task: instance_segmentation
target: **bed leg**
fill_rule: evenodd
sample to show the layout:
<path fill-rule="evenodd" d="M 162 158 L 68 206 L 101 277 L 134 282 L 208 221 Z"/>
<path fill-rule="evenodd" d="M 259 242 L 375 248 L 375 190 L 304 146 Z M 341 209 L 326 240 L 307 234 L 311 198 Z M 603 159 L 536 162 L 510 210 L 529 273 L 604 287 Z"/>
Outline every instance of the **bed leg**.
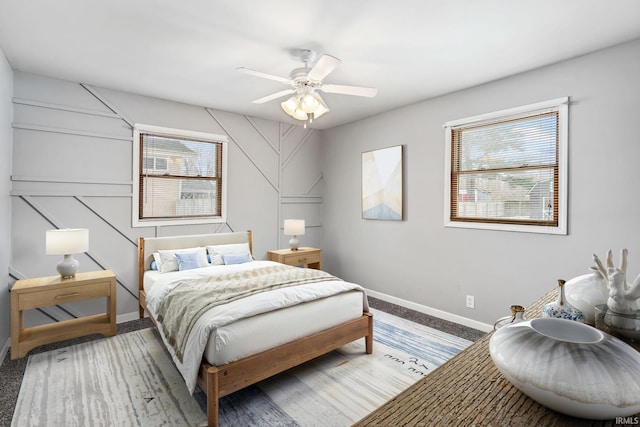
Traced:
<path fill-rule="evenodd" d="M 207 394 L 207 423 L 208 427 L 218 427 L 218 372 L 217 368 L 210 368 L 207 372 Z"/>
<path fill-rule="evenodd" d="M 139 317 L 140 319 L 144 318 L 145 310 L 143 306 L 139 305 Z"/>
<path fill-rule="evenodd" d="M 369 315 L 368 324 L 368 333 L 365 337 L 365 344 L 366 354 L 372 354 L 373 352 L 373 325 L 374 327 L 373 317 L 370 313 Z"/>

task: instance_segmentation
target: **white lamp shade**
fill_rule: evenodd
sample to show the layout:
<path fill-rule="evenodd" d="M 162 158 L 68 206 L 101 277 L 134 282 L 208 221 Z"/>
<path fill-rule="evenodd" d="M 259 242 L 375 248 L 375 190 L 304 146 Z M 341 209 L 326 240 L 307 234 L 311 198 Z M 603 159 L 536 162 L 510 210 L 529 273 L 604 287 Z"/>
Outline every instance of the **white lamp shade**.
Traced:
<path fill-rule="evenodd" d="M 294 118 L 298 120 L 306 120 L 308 117 L 307 113 L 300 109 L 296 109 L 293 115 Z"/>
<path fill-rule="evenodd" d="M 284 111 L 288 114 L 293 117 L 297 108 L 298 108 L 298 97 L 296 96 L 292 96 L 287 100 L 281 103 L 281 106 Z"/>
<path fill-rule="evenodd" d="M 311 93 L 306 93 L 301 99 L 300 104 L 300 108 L 306 113 L 312 113 L 321 105 L 319 100 Z"/>
<path fill-rule="evenodd" d="M 89 249 L 89 229 L 61 229 L 57 230 L 46 230 L 46 255 L 63 255 L 87 252 Z"/>
<path fill-rule="evenodd" d="M 305 219 L 288 219 L 284 221 L 284 235 L 299 236 L 305 234 Z"/>
<path fill-rule="evenodd" d="M 316 109 L 314 112 L 314 118 L 318 118 L 324 114 L 329 111 L 325 104 L 320 104 Z"/>
<path fill-rule="evenodd" d="M 317 118 L 329 111 L 329 109 L 319 94 L 313 91 L 309 91 L 305 92 L 299 93 L 281 103 L 282 109 L 290 116 L 298 120 L 305 121 L 308 119 L 312 120 Z"/>

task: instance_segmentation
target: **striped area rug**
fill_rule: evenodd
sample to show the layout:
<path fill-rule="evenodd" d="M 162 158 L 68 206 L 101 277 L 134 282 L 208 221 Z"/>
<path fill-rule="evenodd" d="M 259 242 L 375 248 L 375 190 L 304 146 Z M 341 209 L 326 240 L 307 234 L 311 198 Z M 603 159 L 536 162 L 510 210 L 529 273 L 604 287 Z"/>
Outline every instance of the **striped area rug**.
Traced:
<path fill-rule="evenodd" d="M 204 395 L 197 391 L 195 398 L 190 395 L 153 329 L 146 329 L 30 356 L 11 426 L 196 426 L 205 424 Z M 220 426 L 350 426 L 468 346 L 472 342 L 373 309 L 374 315 L 374 354 L 364 355 L 364 340 L 359 340 L 305 364 L 221 399 L 220 404 Z"/>

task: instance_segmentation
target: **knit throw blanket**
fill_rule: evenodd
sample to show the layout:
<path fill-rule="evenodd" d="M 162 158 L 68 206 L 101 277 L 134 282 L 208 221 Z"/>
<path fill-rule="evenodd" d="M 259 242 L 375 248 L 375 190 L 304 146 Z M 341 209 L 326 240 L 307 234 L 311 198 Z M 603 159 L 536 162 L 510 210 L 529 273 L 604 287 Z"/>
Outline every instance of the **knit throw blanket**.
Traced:
<path fill-rule="evenodd" d="M 252 270 L 207 277 L 196 280 L 182 280 L 166 296 L 159 305 L 157 313 L 157 319 L 161 326 L 168 343 L 172 346 L 178 359 L 182 364 L 184 351 L 190 331 L 198 319 L 209 309 L 245 297 L 259 293 L 292 286 L 339 279 L 323 271 L 314 269 L 293 267 L 282 264 L 277 264 L 270 266 L 262 267 Z"/>

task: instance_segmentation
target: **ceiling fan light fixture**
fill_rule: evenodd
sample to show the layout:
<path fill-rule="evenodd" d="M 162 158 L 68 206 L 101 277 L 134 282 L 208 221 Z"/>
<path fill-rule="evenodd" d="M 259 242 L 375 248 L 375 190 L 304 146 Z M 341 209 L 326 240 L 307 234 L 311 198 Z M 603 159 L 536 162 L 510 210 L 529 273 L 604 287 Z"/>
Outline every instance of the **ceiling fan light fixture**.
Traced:
<path fill-rule="evenodd" d="M 300 104 L 300 108 L 307 113 L 314 113 L 315 111 L 321 104 L 320 100 L 312 93 L 307 93 L 302 96 Z"/>
<path fill-rule="evenodd" d="M 292 117 L 298 120 L 303 120 L 301 121 L 307 120 L 308 115 L 307 114 L 307 113 L 300 109 L 296 109 Z"/>
<path fill-rule="evenodd" d="M 299 95 L 295 95 L 293 96 L 282 103 L 280 105 L 284 111 L 286 113 L 292 117 L 295 117 L 296 111 L 300 108 L 298 107 L 299 101 Z"/>
<path fill-rule="evenodd" d="M 323 115 L 324 114 L 330 111 L 328 107 L 324 103 L 320 103 L 313 113 L 314 120 L 315 119 L 316 119 Z"/>
<path fill-rule="evenodd" d="M 293 96 L 281 103 L 282 110 L 295 119 L 305 121 L 308 119 L 309 115 L 315 113 L 319 108 L 323 108 L 322 101 L 314 96 L 310 96 L 316 104 L 315 110 L 306 108 L 305 107 L 304 97 L 310 94 L 300 94 Z M 318 117 L 317 112 L 314 117 Z M 320 115 L 324 113 L 324 110 Z"/>
<path fill-rule="evenodd" d="M 285 101 L 281 103 L 281 106 L 284 111 L 289 115 L 293 117 L 295 117 L 295 112 L 297 108 L 298 110 L 298 97 L 299 96 L 295 95 Z"/>
<path fill-rule="evenodd" d="M 316 107 L 313 112 L 313 118 L 316 119 L 328 112 L 329 112 L 329 108 L 328 107 L 320 95 L 314 92 L 313 94 L 314 98 L 318 101 L 318 105 Z"/>

